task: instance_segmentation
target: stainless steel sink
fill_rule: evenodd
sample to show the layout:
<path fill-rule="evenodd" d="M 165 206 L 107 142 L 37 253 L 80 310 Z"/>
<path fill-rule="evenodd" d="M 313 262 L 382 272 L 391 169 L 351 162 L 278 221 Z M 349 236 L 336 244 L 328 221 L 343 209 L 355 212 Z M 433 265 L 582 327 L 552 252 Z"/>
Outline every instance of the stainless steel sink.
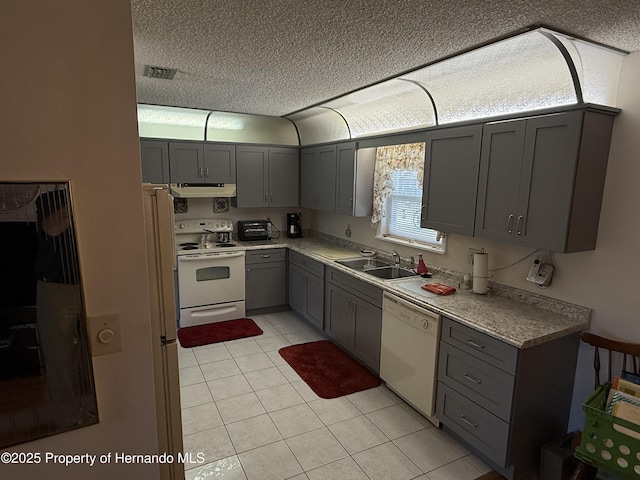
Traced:
<path fill-rule="evenodd" d="M 401 267 L 395 266 L 388 266 L 386 267 L 382 267 L 365 271 L 365 273 L 375 276 L 382 279 L 393 279 L 409 277 L 417 275 L 416 273 L 410 270 Z"/>
<path fill-rule="evenodd" d="M 337 260 L 336 262 L 340 264 L 356 270 L 367 270 L 380 267 L 392 266 L 392 264 L 386 261 L 374 258 L 356 258 L 354 259 Z"/>
<path fill-rule="evenodd" d="M 415 272 L 395 265 L 387 261 L 373 258 L 353 258 L 355 259 L 336 260 L 336 262 L 355 270 L 363 272 L 381 279 L 394 279 L 415 276 Z"/>

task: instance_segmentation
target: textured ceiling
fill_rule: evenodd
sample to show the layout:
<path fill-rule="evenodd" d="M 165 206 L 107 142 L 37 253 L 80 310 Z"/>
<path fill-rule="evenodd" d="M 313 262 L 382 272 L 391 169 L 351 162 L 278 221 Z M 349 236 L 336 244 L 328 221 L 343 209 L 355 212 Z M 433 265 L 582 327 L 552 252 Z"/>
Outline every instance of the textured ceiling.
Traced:
<path fill-rule="evenodd" d="M 138 103 L 142 103 L 235 112 L 281 116 L 347 93 L 472 47 L 538 24 L 563 32 L 628 51 L 640 50 L 640 0 L 539 0 L 493 0 L 489 1 L 465 0 L 434 1 L 429 0 L 132 0 L 132 10 Z M 178 72 L 172 81 L 142 77 L 144 65 L 177 68 Z"/>

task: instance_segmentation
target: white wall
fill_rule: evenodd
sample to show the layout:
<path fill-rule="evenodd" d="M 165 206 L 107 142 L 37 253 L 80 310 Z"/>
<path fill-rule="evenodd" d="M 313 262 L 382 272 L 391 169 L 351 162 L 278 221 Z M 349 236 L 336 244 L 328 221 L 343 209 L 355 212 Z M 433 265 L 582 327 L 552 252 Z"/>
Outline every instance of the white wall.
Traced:
<path fill-rule="evenodd" d="M 68 0 L 61 2 L 31 0 L 27 2 L 3 2 L 0 14 L 0 57 L 6 69 L 0 80 L 0 132 L 2 148 L 0 180 L 47 181 L 70 181 L 77 223 L 80 264 L 88 316 L 116 313 L 120 315 L 122 334 L 122 352 L 93 358 L 100 424 L 14 447 L 15 451 L 70 453 L 154 453 L 157 449 L 151 356 L 150 320 L 136 115 L 136 103 L 130 9 L 129 0 Z M 158 466 L 107 465 L 90 467 L 61 467 L 41 464 L 37 466 L 0 466 L 0 478 L 99 479 L 158 479 Z"/>
<path fill-rule="evenodd" d="M 638 155 L 640 151 L 640 90 L 637 85 L 640 74 L 640 52 L 634 52 L 624 60 L 619 83 L 618 105 L 622 112 L 615 120 L 596 249 L 592 251 L 568 254 L 553 254 L 553 262 L 556 267 L 552 283 L 547 289 L 541 290 L 525 280 L 530 264 L 530 258 L 504 270 L 494 272 L 493 281 L 593 308 L 591 330 L 599 334 L 640 343 L 640 304 L 638 275 L 640 239 L 640 226 L 638 210 L 640 206 L 640 163 Z M 451 235 L 448 239 L 447 251 L 444 255 L 424 253 L 426 264 L 435 264 L 461 272 L 468 272 L 472 267 L 466 263 L 468 248 L 484 248 L 490 255 L 490 269 L 507 266 L 531 253 L 533 249 L 518 247 L 466 237 Z M 419 251 L 376 240 L 368 218 L 361 219 L 314 212 L 311 226 L 317 230 L 343 238 L 347 224 L 351 224 L 352 236 L 350 240 L 369 245 L 388 252 L 396 249 L 403 256 L 415 255 Z M 582 421 L 581 403 L 593 387 L 592 350 L 581 347 L 570 429 L 581 429 Z"/>

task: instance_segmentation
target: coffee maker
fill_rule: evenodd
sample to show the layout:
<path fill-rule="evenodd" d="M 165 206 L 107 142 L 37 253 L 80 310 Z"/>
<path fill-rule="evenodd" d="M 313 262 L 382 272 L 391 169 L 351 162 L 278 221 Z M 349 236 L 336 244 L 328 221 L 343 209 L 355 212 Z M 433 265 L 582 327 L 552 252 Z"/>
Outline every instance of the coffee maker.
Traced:
<path fill-rule="evenodd" d="M 292 238 L 298 238 L 302 237 L 302 230 L 301 213 L 287 213 L 287 237 Z"/>

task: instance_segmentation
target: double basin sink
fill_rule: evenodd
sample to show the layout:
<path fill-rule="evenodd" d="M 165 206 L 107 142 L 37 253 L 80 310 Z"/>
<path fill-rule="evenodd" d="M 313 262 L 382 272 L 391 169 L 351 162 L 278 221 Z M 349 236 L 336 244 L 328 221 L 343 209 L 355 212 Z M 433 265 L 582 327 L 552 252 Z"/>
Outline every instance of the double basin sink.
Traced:
<path fill-rule="evenodd" d="M 378 278 L 387 280 L 416 276 L 414 271 L 398 266 L 386 261 L 374 258 L 356 258 L 354 259 L 336 260 L 336 262 L 342 265 Z"/>

